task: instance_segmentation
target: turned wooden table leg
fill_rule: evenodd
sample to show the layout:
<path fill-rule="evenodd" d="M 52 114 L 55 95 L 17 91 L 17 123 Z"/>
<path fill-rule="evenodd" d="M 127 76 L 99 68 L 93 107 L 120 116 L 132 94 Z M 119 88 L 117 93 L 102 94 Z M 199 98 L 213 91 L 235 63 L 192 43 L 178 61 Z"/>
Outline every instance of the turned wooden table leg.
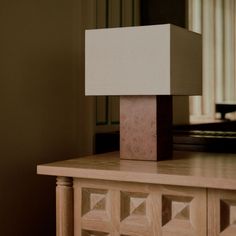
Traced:
<path fill-rule="evenodd" d="M 73 236 L 73 180 L 72 178 L 64 177 L 57 177 L 56 198 L 56 235 L 59 236 Z"/>

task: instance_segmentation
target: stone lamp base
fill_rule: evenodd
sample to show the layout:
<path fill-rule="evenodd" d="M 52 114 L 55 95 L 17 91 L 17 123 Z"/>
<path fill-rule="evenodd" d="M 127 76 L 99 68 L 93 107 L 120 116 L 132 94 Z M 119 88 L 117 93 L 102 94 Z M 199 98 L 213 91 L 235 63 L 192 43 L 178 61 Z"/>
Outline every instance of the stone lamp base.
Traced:
<path fill-rule="evenodd" d="M 120 159 L 144 160 L 157 161 L 172 159 L 173 140 L 172 131 L 172 95 L 159 95 L 157 96 L 120 96 Z"/>

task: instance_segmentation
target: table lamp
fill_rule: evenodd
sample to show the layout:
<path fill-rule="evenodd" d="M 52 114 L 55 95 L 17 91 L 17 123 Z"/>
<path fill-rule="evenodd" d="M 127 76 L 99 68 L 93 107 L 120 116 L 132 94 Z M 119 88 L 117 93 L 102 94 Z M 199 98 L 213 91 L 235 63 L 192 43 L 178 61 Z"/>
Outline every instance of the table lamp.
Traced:
<path fill-rule="evenodd" d="M 86 30 L 85 41 L 85 94 L 94 96 L 107 95 L 116 95 L 120 96 L 120 158 L 124 159 L 161 161 L 162 160 L 171 159 L 173 146 L 172 135 L 172 95 L 200 95 L 202 91 L 202 44 L 201 35 L 170 24 L 159 25 L 132 27 Z"/>

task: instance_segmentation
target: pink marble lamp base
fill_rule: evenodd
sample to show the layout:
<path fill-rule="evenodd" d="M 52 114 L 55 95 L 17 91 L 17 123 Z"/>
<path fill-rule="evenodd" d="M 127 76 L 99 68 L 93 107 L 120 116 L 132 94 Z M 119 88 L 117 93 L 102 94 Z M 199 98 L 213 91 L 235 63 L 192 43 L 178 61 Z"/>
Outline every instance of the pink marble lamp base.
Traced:
<path fill-rule="evenodd" d="M 121 96 L 120 99 L 120 155 L 121 159 L 144 160 L 158 160 L 156 161 L 171 159 L 172 155 L 172 106 L 172 96 L 161 95 L 159 96 Z"/>

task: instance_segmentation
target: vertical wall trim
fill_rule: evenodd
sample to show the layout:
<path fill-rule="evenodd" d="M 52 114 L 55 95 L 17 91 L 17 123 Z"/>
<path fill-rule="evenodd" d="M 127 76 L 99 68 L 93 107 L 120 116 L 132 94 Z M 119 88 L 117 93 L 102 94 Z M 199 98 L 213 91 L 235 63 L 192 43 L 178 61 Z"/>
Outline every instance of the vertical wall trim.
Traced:
<path fill-rule="evenodd" d="M 132 0 L 132 24 L 134 27 L 135 23 L 135 0 Z"/>
<path fill-rule="evenodd" d="M 98 28 L 98 0 L 96 0 L 96 28 Z"/>
<path fill-rule="evenodd" d="M 120 27 L 122 27 L 123 11 L 123 2 L 124 1 L 120 0 Z"/>
<path fill-rule="evenodd" d="M 134 20 L 133 25 L 136 26 L 140 25 L 140 0 L 134 0 L 133 5 L 133 14 Z"/>
<path fill-rule="evenodd" d="M 109 0 L 106 0 L 106 28 L 110 27 L 109 26 Z"/>

